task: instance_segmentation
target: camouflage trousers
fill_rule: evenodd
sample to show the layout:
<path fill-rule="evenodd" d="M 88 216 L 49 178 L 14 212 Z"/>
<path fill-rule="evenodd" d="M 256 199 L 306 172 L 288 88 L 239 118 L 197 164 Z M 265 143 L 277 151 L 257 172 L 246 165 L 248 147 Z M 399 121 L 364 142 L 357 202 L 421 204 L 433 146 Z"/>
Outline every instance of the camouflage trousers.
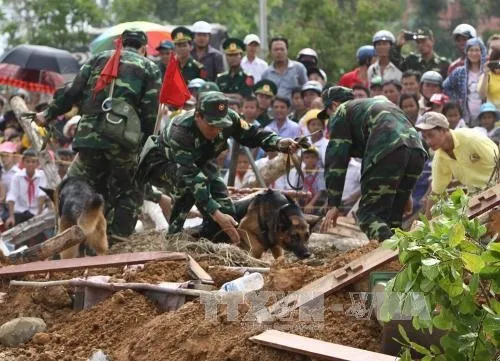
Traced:
<path fill-rule="evenodd" d="M 392 228 L 401 228 L 404 208 L 423 169 L 425 161 L 425 153 L 421 150 L 408 148 L 403 146 L 390 153 L 373 166 L 361 177 L 361 197 L 357 214 L 358 221 L 361 229 L 369 238 L 381 241 L 390 238 L 393 234 Z"/>
<path fill-rule="evenodd" d="M 191 209 L 196 203 L 193 192 L 188 187 L 180 187 L 174 186 L 172 193 L 173 208 L 169 224 L 169 234 L 181 232 L 188 214 Z M 221 177 L 215 177 L 212 179 L 207 180 L 207 186 L 212 198 L 221 205 L 220 211 L 235 217 L 235 210 L 234 205 L 228 194 L 227 188 Z M 214 222 L 209 214 L 197 205 L 200 212 L 203 216 L 203 227 L 200 236 L 212 239 L 215 235 L 221 236 L 220 227 Z"/>
<path fill-rule="evenodd" d="M 79 176 L 87 180 L 94 188 L 98 193 L 102 194 L 106 202 L 106 213 L 108 216 L 108 234 L 126 237 L 130 235 L 134 230 L 139 213 L 139 209 L 142 203 L 143 189 L 140 189 L 134 184 L 133 179 L 137 161 L 135 152 L 131 152 L 117 145 L 112 145 L 111 149 L 102 149 L 80 148 L 78 155 L 68 170 L 68 176 Z"/>

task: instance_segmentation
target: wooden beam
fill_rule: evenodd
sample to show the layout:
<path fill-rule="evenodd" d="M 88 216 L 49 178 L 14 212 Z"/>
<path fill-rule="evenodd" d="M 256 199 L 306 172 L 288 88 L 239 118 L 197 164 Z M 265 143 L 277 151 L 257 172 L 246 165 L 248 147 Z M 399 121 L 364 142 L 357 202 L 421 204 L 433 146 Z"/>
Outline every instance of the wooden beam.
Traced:
<path fill-rule="evenodd" d="M 306 285 L 294 293 L 290 294 L 274 304 L 268 307 L 257 311 L 255 315 L 258 322 L 263 323 L 272 322 L 277 318 L 285 317 L 295 310 L 321 296 L 326 296 L 352 283 L 366 275 L 374 269 L 384 264 L 397 258 L 398 252 L 380 247 L 354 260 L 342 268 L 336 270 Z"/>
<path fill-rule="evenodd" d="M 174 260 L 185 261 L 188 259 L 186 253 L 168 252 L 139 252 L 135 253 L 129 253 L 101 256 L 70 259 L 45 261 L 41 261 L 11 266 L 7 266 L 0 268 L 0 278 L 5 277 L 11 277 L 26 274 L 41 273 L 72 270 L 79 269 L 91 268 L 114 267 L 126 265 L 140 264 L 151 261 Z"/>
<path fill-rule="evenodd" d="M 471 219 L 479 216 L 483 214 L 497 206 L 500 205 L 500 184 L 498 184 L 469 199 L 468 208 L 468 217 Z"/>
<path fill-rule="evenodd" d="M 21 223 L 10 229 L 6 231 L 1 234 L 1 239 L 5 242 L 7 242 L 13 245 L 18 246 L 22 245 L 23 243 L 44 231 L 51 228 L 55 228 L 55 215 L 54 211 L 50 211 L 43 214 L 37 215 L 26 221 Z"/>
<path fill-rule="evenodd" d="M 195 277 L 201 281 L 202 283 L 209 284 L 213 284 L 214 282 L 211 276 L 189 255 L 188 256 L 188 265 L 190 276 Z"/>
<path fill-rule="evenodd" d="M 86 237 L 82 229 L 78 225 L 74 225 L 61 233 L 54 236 L 41 243 L 27 249 L 23 251 L 12 254 L 7 257 L 2 257 L 3 260 L 9 264 L 18 264 L 43 260 L 64 250 L 77 245 L 85 241 Z"/>
<path fill-rule="evenodd" d="M 30 112 L 23 98 L 19 96 L 15 96 L 11 98 L 9 103 L 19 123 L 28 137 L 31 143 L 31 147 L 40 152 L 40 168 L 44 171 L 47 182 L 47 187 L 50 188 L 55 189 L 61 180 L 54 161 L 48 152 L 42 148 L 44 147 L 44 140 L 38 133 L 35 123 L 29 118 L 24 115 Z"/>
<path fill-rule="evenodd" d="M 250 340 L 255 343 L 307 356 L 324 360 L 337 361 L 397 361 L 399 358 L 392 356 L 351 347 L 296 335 L 276 330 L 267 330 L 256 336 L 251 337 Z"/>

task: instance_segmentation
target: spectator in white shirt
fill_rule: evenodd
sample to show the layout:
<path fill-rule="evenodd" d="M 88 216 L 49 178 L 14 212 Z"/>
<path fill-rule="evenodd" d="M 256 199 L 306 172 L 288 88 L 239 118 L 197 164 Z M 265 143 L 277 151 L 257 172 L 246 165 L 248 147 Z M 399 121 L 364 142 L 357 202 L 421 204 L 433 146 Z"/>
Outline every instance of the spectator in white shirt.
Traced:
<path fill-rule="evenodd" d="M 268 66 L 267 62 L 257 56 L 258 51 L 259 52 L 261 43 L 260 39 L 257 35 L 253 34 L 248 34 L 244 39 L 244 43 L 246 46 L 246 56 L 242 58 L 241 65 L 242 69 L 248 74 L 253 76 L 255 83 L 261 80 L 262 74 L 266 70 Z"/>
<path fill-rule="evenodd" d="M 7 229 L 17 224 L 25 221 L 42 212 L 46 197 L 44 192 L 39 188 L 46 186 L 46 179 L 42 170 L 38 169 L 39 163 L 39 153 L 32 149 L 24 151 L 22 159 L 24 168 L 16 173 L 12 178 L 9 191 L 7 195 L 7 201 L 9 212 L 9 216 L 6 222 Z"/>

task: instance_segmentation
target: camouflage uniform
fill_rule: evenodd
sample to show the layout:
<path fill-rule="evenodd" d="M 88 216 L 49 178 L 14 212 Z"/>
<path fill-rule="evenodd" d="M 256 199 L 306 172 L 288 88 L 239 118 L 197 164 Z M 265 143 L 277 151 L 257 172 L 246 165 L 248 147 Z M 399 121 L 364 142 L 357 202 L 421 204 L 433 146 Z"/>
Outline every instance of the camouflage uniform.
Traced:
<path fill-rule="evenodd" d="M 129 236 L 134 229 L 139 207 L 142 201 L 142 190 L 135 186 L 132 180 L 136 169 L 138 149 L 128 149 L 106 138 L 99 133 L 100 124 L 106 120 L 101 107 L 103 100 L 108 97 L 109 87 L 97 93 L 94 100 L 93 89 L 103 68 L 114 51 L 107 51 L 99 54 L 83 66 L 70 87 L 64 91 L 64 96 L 55 99 L 45 112 L 46 119 L 51 119 L 68 111 L 73 104 L 81 104 L 82 117 L 78 125 L 76 136 L 73 143 L 73 148 L 79 154 L 67 172 L 69 176 L 83 176 L 100 193 L 106 197 L 107 209 L 114 208 L 113 220 L 108 226 L 108 233 L 120 236 Z M 141 130 L 146 137 L 153 133 L 158 105 L 158 94 L 161 82 L 160 72 L 156 64 L 138 53 L 134 48 L 124 47 L 120 59 L 120 65 L 113 95 L 113 99 L 121 99 L 134 106 L 141 121 Z M 112 194 L 107 194 L 110 188 Z"/>
<path fill-rule="evenodd" d="M 141 155 L 140 166 L 142 176 L 150 180 L 152 184 L 161 187 L 171 194 L 173 199 L 173 206 L 169 229 L 169 233 L 181 232 L 188 213 L 195 203 L 205 219 L 204 236 L 212 236 L 219 228 L 210 216 L 217 210 L 234 216 L 234 206 L 228 195 L 226 186 L 221 178 L 214 160 L 222 152 L 228 148 L 227 138 L 232 137 L 243 145 L 253 148 L 261 145 L 266 150 L 278 151 L 278 143 L 282 138 L 272 132 L 250 125 L 240 118 L 238 114 L 229 108 L 226 116 L 233 124 L 226 128 L 212 141 L 205 139 L 195 123 L 195 110 L 191 110 L 173 119 L 159 137 L 150 137 Z M 143 171 L 143 165 L 149 169 Z"/>
<path fill-rule="evenodd" d="M 404 207 L 423 168 L 426 154 L 417 133 L 405 115 L 398 107 L 383 99 L 362 99 L 346 101 L 339 106 L 329 122 L 330 139 L 326 152 L 325 179 L 328 191 L 328 207 L 340 207 L 346 172 L 350 157 L 362 158 L 361 190 L 362 194 L 357 215 L 360 227 L 370 239 L 383 240 L 392 236 L 391 227 L 401 227 Z"/>
<path fill-rule="evenodd" d="M 420 54 L 411 53 L 406 57 L 401 56 L 401 47 L 393 46 L 390 52 L 390 61 L 394 64 L 403 72 L 407 70 L 413 70 L 418 71 L 422 74 L 428 71 L 438 71 L 443 77 L 443 79 L 447 77 L 450 63 L 446 58 L 440 56 L 434 52 L 432 57 L 429 61 L 425 61 Z M 419 29 L 415 32 L 417 39 L 429 38 L 433 38 L 433 32 L 429 29 Z"/>

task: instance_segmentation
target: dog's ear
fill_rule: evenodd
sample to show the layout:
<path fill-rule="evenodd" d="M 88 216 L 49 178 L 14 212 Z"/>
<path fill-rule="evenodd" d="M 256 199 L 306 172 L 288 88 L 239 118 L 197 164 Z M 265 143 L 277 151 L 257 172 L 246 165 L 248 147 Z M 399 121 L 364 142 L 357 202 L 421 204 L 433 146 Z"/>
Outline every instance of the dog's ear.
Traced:
<path fill-rule="evenodd" d="M 285 231 L 290 228 L 292 224 L 291 223 L 290 217 L 288 213 L 287 208 L 291 205 L 283 205 L 278 211 L 278 213 L 279 227 L 281 231 Z"/>
<path fill-rule="evenodd" d="M 38 187 L 47 194 L 47 195 L 51 200 L 51 201 L 55 203 L 55 190 L 53 189 L 48 188 L 40 186 Z"/>

